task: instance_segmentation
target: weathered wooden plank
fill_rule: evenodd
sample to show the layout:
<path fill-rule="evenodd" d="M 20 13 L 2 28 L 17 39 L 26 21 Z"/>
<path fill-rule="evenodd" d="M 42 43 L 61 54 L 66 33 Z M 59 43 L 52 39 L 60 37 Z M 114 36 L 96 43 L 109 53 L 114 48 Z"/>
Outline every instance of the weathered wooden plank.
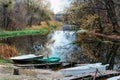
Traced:
<path fill-rule="evenodd" d="M 88 78 L 87 77 L 91 80 L 93 77 L 94 79 L 95 73 L 96 75 L 96 78 L 112 75 L 119 75 L 120 73 L 120 72 L 111 70 L 105 70 L 107 71 L 102 71 L 99 73 L 96 74 L 96 73 L 96 72 L 87 73 L 81 74 L 75 75 L 77 76 L 72 76 L 72 75 L 67 77 L 56 79 L 54 80 L 75 80 L 84 78 Z"/>

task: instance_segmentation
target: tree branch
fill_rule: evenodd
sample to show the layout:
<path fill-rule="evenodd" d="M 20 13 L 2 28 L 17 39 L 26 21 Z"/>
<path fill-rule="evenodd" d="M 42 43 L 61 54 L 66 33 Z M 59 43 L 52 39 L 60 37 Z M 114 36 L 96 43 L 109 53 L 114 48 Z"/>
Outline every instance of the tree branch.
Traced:
<path fill-rule="evenodd" d="M 120 40 L 120 35 L 111 34 L 111 35 L 104 34 L 100 33 L 96 33 L 95 31 L 90 31 L 89 33 L 93 35 L 94 35 L 106 38 L 116 40 Z"/>

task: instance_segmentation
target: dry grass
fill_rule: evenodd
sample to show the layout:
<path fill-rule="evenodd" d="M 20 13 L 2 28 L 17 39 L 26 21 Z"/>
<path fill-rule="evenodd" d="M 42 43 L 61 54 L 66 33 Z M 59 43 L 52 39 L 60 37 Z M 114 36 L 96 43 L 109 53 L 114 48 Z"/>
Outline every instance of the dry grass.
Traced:
<path fill-rule="evenodd" d="M 40 26 L 36 25 L 35 25 L 31 27 L 27 27 L 26 29 L 33 30 L 39 30 L 45 28 L 49 27 L 48 26 L 48 24 L 47 23 L 43 21 L 43 23 L 42 21 Z M 58 30 L 61 26 L 61 23 L 56 21 L 48 21 L 49 25 L 56 25 L 57 27 Z"/>
<path fill-rule="evenodd" d="M 18 54 L 18 53 L 14 47 L 9 46 L 6 44 L 0 44 L 0 58 L 7 59 L 14 56 Z"/>

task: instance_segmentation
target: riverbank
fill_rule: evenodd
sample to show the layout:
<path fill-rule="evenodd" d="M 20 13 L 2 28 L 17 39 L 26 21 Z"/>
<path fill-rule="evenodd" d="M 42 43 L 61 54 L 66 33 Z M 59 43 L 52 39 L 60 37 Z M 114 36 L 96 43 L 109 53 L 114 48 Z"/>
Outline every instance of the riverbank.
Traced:
<path fill-rule="evenodd" d="M 27 69 L 19 68 L 19 75 L 13 75 L 13 71 L 14 69 L 12 64 L 6 63 L 4 64 L 0 64 L 0 80 L 54 80 L 54 79 L 63 77 L 61 73 L 59 72 L 61 71 L 54 71 L 47 69 Z"/>

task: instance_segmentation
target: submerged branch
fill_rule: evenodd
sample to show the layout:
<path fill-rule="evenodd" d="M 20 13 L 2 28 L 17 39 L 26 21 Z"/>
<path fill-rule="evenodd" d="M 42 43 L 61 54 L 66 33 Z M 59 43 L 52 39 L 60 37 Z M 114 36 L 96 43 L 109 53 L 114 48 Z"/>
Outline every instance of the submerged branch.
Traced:
<path fill-rule="evenodd" d="M 94 31 L 83 30 L 79 30 L 78 33 L 86 33 L 97 36 L 106 38 L 118 41 L 120 41 L 120 35 L 118 34 L 119 35 L 115 34 L 109 34 L 109 35 L 101 33 L 98 33 Z"/>
<path fill-rule="evenodd" d="M 78 39 L 78 42 L 82 43 L 80 42 L 91 43 L 99 42 L 103 43 L 107 44 L 105 43 L 113 44 L 120 45 L 120 35 L 116 34 L 117 35 L 113 34 L 109 34 L 99 33 L 94 31 L 84 30 L 79 30 L 77 33 L 81 35 L 83 34 L 83 36 L 87 35 L 92 35 L 94 38 L 94 36 L 98 36 L 98 37 L 91 39 L 87 38 L 89 37 L 84 37 L 83 39 L 79 41 Z M 102 37 L 102 39 L 99 38 Z M 84 35 L 84 34 L 85 34 L 86 35 Z M 103 38 L 104 38 L 104 39 L 103 40 Z M 75 41 L 75 43 L 76 43 L 76 42 Z"/>

